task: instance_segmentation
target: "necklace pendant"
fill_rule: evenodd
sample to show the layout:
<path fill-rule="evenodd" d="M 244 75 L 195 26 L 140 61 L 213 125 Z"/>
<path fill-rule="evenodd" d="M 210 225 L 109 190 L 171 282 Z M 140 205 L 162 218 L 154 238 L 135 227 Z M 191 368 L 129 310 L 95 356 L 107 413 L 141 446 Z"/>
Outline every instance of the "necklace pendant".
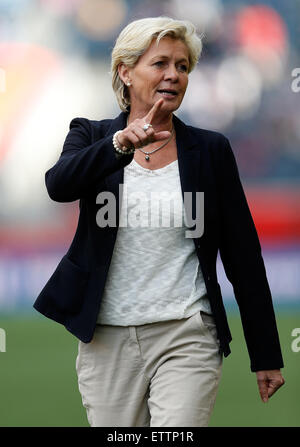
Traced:
<path fill-rule="evenodd" d="M 145 160 L 148 161 L 150 160 L 150 156 L 149 155 L 145 155 Z"/>

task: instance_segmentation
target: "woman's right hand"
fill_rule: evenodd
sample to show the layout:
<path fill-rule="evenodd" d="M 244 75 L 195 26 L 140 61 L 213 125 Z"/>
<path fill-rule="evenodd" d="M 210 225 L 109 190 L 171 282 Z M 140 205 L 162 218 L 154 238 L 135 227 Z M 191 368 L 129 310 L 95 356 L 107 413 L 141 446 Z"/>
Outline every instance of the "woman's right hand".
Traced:
<path fill-rule="evenodd" d="M 168 131 L 164 131 L 156 132 L 152 126 L 146 130 L 142 129 L 145 124 L 150 124 L 158 113 L 160 109 L 163 102 L 163 98 L 160 98 L 153 106 L 144 118 L 140 119 L 136 119 L 131 123 L 118 135 L 117 139 L 123 151 L 130 150 L 133 146 L 136 148 L 143 147 L 153 142 L 166 139 L 170 137 L 171 133 Z"/>

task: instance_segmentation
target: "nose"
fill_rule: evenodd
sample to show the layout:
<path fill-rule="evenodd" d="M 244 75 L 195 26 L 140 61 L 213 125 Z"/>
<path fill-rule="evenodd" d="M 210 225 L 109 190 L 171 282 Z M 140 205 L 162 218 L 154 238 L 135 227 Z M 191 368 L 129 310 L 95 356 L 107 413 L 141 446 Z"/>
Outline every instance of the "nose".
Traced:
<path fill-rule="evenodd" d="M 170 81 L 175 82 L 177 81 L 179 76 L 178 73 L 177 69 L 175 65 L 176 64 L 169 64 L 167 68 L 166 67 L 165 76 L 165 80 L 172 80 Z"/>

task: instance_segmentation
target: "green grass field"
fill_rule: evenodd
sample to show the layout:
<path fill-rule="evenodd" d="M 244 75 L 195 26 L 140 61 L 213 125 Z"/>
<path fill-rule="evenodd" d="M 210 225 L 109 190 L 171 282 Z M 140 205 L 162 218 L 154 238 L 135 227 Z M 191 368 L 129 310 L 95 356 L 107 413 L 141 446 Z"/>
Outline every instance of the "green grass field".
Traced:
<path fill-rule="evenodd" d="M 67 332 L 64 327 L 38 315 L 39 316 L 13 317 L 0 318 L 0 327 L 6 331 L 6 352 L 0 352 L 0 427 L 35 427 L 42 426 L 59 427 L 83 427 L 88 425 L 78 388 L 75 367 L 75 360 L 77 352 L 77 339 Z M 249 360 L 239 317 L 236 313 L 229 313 L 229 322 L 233 338 L 231 345 L 232 354 L 224 360 L 222 378 L 210 426 L 253 426 L 282 426 L 287 427 L 300 425 L 300 352 L 296 353 L 291 350 L 291 333 L 293 328 L 300 327 L 300 310 L 292 312 L 277 312 L 277 323 L 286 367 L 282 370 L 286 383 L 266 404 L 261 403 L 256 382 L 256 375 L 250 371 Z"/>

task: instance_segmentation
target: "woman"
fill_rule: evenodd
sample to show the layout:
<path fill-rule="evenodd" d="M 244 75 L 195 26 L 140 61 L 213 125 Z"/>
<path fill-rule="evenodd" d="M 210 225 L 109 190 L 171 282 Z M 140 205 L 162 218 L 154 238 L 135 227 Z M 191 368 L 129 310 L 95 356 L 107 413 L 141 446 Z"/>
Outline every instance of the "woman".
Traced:
<path fill-rule="evenodd" d="M 257 235 L 240 181 L 234 157 L 228 140 L 219 133 L 187 126 L 173 114 L 180 106 L 187 88 L 189 75 L 198 60 L 201 50 L 201 41 L 191 23 L 160 17 L 139 20 L 131 23 L 119 35 L 112 53 L 113 86 L 122 112 L 115 120 L 93 121 L 76 117 L 72 122 L 59 160 L 46 174 L 46 185 L 51 198 L 59 202 L 80 201 L 80 216 L 75 236 L 69 249 L 33 306 L 48 317 L 62 324 L 79 339 L 79 350 L 76 363 L 80 392 L 91 426 L 208 426 L 220 379 L 223 357 L 229 356 L 231 336 L 216 274 L 216 257 L 219 249 L 226 273 L 233 286 L 239 307 L 250 360 L 251 371 L 256 372 L 261 399 L 266 402 L 284 382 L 280 369 L 283 364 L 272 301 Z"/>

